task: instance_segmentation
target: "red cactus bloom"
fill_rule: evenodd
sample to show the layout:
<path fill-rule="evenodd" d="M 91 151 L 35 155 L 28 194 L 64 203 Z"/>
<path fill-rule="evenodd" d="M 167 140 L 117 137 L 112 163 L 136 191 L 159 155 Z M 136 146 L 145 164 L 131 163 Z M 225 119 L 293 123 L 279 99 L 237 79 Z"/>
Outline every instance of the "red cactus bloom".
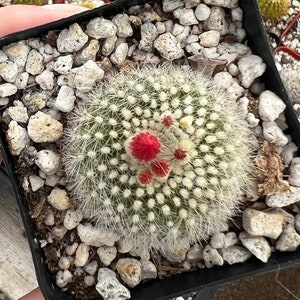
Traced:
<path fill-rule="evenodd" d="M 153 177 L 150 171 L 148 170 L 145 170 L 141 171 L 138 175 L 138 179 L 141 184 L 144 185 L 150 184 L 152 181 Z"/>
<path fill-rule="evenodd" d="M 132 138 L 132 139 L 130 143 L 130 151 L 133 157 L 139 161 L 150 161 L 156 158 L 156 157 L 160 151 L 161 145 L 158 138 L 154 135 L 148 132 L 142 132 L 137 134 Z"/>
<path fill-rule="evenodd" d="M 182 160 L 185 158 L 186 158 L 187 154 L 186 151 L 180 148 L 179 148 L 175 150 L 174 155 L 175 159 Z"/>
<path fill-rule="evenodd" d="M 165 116 L 162 121 L 162 123 L 166 128 L 167 126 L 167 128 L 172 126 L 174 122 L 172 117 L 168 115 L 169 116 Z"/>
<path fill-rule="evenodd" d="M 170 171 L 170 167 L 168 163 L 164 160 L 158 160 L 160 161 L 156 161 L 151 164 L 151 170 L 156 177 L 162 177 L 166 176 L 169 172 Z"/>

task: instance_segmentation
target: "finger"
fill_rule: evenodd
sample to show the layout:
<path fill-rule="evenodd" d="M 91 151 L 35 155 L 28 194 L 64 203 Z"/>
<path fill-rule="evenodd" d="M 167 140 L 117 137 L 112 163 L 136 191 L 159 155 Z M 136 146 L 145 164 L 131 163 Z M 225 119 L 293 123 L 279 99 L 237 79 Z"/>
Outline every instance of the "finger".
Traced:
<path fill-rule="evenodd" d="M 19 299 L 20 300 L 45 300 L 39 288 L 36 289 Z"/>
<path fill-rule="evenodd" d="M 65 4 L 57 4 L 53 5 L 40 6 L 26 5 L 12 5 L 0 8 L 0 37 L 11 33 L 23 30 L 54 21 L 65 18 L 70 16 L 87 10 L 86 8 L 80 6 Z"/>

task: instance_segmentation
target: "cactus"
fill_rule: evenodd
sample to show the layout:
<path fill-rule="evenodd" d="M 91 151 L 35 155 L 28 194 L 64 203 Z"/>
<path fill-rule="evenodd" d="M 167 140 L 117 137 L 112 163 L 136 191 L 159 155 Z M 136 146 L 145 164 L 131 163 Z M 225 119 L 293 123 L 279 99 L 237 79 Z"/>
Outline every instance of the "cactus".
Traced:
<path fill-rule="evenodd" d="M 287 12 L 290 6 L 290 0 L 258 0 L 258 5 L 261 13 L 264 18 L 269 19 L 273 21 L 277 21 L 282 17 L 287 14 Z"/>
<path fill-rule="evenodd" d="M 204 239 L 213 232 L 225 226 L 230 218 L 236 213 L 240 197 L 248 183 L 251 166 L 249 144 L 249 131 L 245 122 L 238 112 L 236 101 L 227 99 L 225 94 L 214 86 L 202 73 L 170 66 L 161 66 L 127 70 L 110 77 L 90 94 L 84 103 L 80 103 L 68 120 L 62 150 L 66 172 L 69 182 L 68 187 L 81 206 L 98 225 L 109 230 L 116 230 L 122 236 L 130 237 L 137 242 L 142 241 L 148 247 L 158 248 L 165 244 L 174 243 L 184 234 L 191 244 Z"/>

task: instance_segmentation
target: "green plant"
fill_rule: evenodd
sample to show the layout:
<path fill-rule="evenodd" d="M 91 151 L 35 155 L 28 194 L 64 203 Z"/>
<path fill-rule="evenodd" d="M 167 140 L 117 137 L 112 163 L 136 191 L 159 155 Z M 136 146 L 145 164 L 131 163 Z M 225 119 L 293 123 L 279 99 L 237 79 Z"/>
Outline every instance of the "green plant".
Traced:
<path fill-rule="evenodd" d="M 69 188 L 82 207 L 87 211 L 99 226 L 117 231 L 122 235 L 144 242 L 147 247 L 159 248 L 166 244 L 175 242 L 184 234 L 193 243 L 204 239 L 213 232 L 224 227 L 230 217 L 236 213 L 240 197 L 248 183 L 250 168 L 249 131 L 245 122 L 239 114 L 236 102 L 230 99 L 200 72 L 169 66 L 161 66 L 127 70 L 110 77 L 93 92 L 88 95 L 88 100 L 80 103 L 68 121 L 62 153 L 69 182 Z"/>
<path fill-rule="evenodd" d="M 273 21 L 277 21 L 282 17 L 287 14 L 287 12 L 290 6 L 290 0 L 258 0 L 258 2 L 259 8 L 261 13 L 264 18 L 269 19 Z"/>

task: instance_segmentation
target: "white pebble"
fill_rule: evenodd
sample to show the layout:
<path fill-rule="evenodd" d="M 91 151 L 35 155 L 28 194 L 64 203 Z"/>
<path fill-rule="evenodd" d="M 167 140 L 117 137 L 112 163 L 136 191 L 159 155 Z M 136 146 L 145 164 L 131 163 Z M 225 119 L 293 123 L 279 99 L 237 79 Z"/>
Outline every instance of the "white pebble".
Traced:
<path fill-rule="evenodd" d="M 63 189 L 56 187 L 51 191 L 51 192 L 47 198 L 48 203 L 58 210 L 65 210 L 69 208 L 71 204 L 70 198 L 68 197 L 67 192 Z"/>
<path fill-rule="evenodd" d="M 288 182 L 293 186 L 300 187 L 300 157 L 295 157 L 297 158 L 292 159 L 289 169 L 289 172 L 290 174 L 288 178 Z"/>
<path fill-rule="evenodd" d="M 193 9 L 189 8 L 177 8 L 173 13 L 174 17 L 178 19 L 180 24 L 185 26 L 186 25 L 193 25 L 198 24 L 198 21 L 195 16 Z"/>
<path fill-rule="evenodd" d="M 89 275 L 93 275 L 97 272 L 98 268 L 98 264 L 96 260 L 94 260 L 90 262 L 84 267 L 84 269 Z"/>
<path fill-rule="evenodd" d="M 68 55 L 64 56 L 59 56 L 53 65 L 53 70 L 60 74 L 68 74 L 72 68 L 73 62 L 73 56 L 71 55 Z"/>
<path fill-rule="evenodd" d="M 83 266 L 87 263 L 89 256 L 89 251 L 90 247 L 89 246 L 84 244 L 85 243 L 81 243 L 76 250 L 75 257 L 74 265 L 78 267 L 82 267 Z"/>
<path fill-rule="evenodd" d="M 203 251 L 203 259 L 207 268 L 210 268 L 214 266 L 215 265 L 222 266 L 224 263 L 224 261 L 222 257 L 217 250 L 208 245 L 206 245 Z"/>
<path fill-rule="evenodd" d="M 126 38 L 133 35 L 133 30 L 129 20 L 129 18 L 127 14 L 118 14 L 112 18 L 112 22 L 117 26 L 117 35 L 122 38 Z"/>
<path fill-rule="evenodd" d="M 249 259 L 252 256 L 251 252 L 243 247 L 239 246 L 229 246 L 231 247 L 221 249 L 221 254 L 224 260 L 225 261 L 229 264 L 231 265 L 237 263 L 242 263 Z"/>
<path fill-rule="evenodd" d="M 128 44 L 126 43 L 121 43 L 121 44 L 117 46 L 114 52 L 111 56 L 110 58 L 112 63 L 113 63 L 118 66 L 122 65 L 124 62 L 127 56 L 128 50 Z"/>
<path fill-rule="evenodd" d="M 59 110 L 63 112 L 69 112 L 74 109 L 76 99 L 73 88 L 72 88 L 68 86 L 62 86 L 59 91 L 57 97 L 55 101 L 55 107 Z"/>
<path fill-rule="evenodd" d="M 219 44 L 220 36 L 220 32 L 216 30 L 208 30 L 199 35 L 200 42 L 199 42 L 201 46 L 206 47 L 214 47 L 218 45 Z"/>
<path fill-rule="evenodd" d="M 63 225 L 69 230 L 74 229 L 81 221 L 83 217 L 83 215 L 81 211 L 77 209 L 77 210 L 68 209 L 66 213 L 64 218 Z"/>
<path fill-rule="evenodd" d="M 97 249 L 97 253 L 99 257 L 101 262 L 106 266 L 110 265 L 112 261 L 116 258 L 117 252 L 117 248 L 114 246 L 102 246 Z"/>
<path fill-rule="evenodd" d="M 26 129 L 21 126 L 15 121 L 11 121 L 9 124 L 8 129 L 6 133 L 6 136 L 9 148 L 12 155 L 20 155 L 20 154 L 25 147 L 29 144 L 29 140 Z"/>
<path fill-rule="evenodd" d="M 300 201 L 300 188 L 296 187 L 290 187 L 291 192 L 289 193 L 280 194 L 276 194 L 268 196 L 266 196 L 266 204 L 270 207 L 275 207 L 273 208 L 280 207 L 284 207 Z"/>
<path fill-rule="evenodd" d="M 98 17 L 93 19 L 87 24 L 87 34 L 92 37 L 96 39 L 100 39 L 107 38 L 114 36 L 117 32 L 117 27 L 112 21 L 105 19 L 102 17 Z"/>
<path fill-rule="evenodd" d="M 195 10 L 195 14 L 196 18 L 200 21 L 204 21 L 207 20 L 210 14 L 210 7 L 203 3 L 200 3 Z"/>
<path fill-rule="evenodd" d="M 35 175 L 31 175 L 29 176 L 29 180 L 31 187 L 32 191 L 34 192 L 38 190 L 42 187 L 43 187 L 45 182 L 40 176 Z"/>
<path fill-rule="evenodd" d="M 283 231 L 281 235 L 277 241 L 275 246 L 276 250 L 281 251 L 295 251 L 298 247 L 300 244 L 300 236 L 292 226 L 286 226 Z"/>
<path fill-rule="evenodd" d="M 50 175 L 55 174 L 59 168 L 60 166 L 60 156 L 58 153 L 51 150 L 42 150 L 38 152 L 37 153 L 35 163 L 45 174 Z"/>
<path fill-rule="evenodd" d="M 17 86 L 13 84 L 9 83 L 2 83 L 4 84 L 0 84 L 0 98 L 8 97 L 9 96 L 14 95 L 17 91 Z"/>
<path fill-rule="evenodd" d="M 141 280 L 148 279 L 155 279 L 157 276 L 157 270 L 155 264 L 150 261 L 141 261 Z"/>
<path fill-rule="evenodd" d="M 122 258 L 118 260 L 116 264 L 116 268 L 123 282 L 127 284 L 130 287 L 134 287 L 137 285 L 141 282 L 141 274 L 142 270 L 141 267 L 141 263 L 137 260 L 133 258 Z"/>
<path fill-rule="evenodd" d="M 263 132 L 264 138 L 268 141 L 272 142 L 276 145 L 281 147 L 286 145 L 289 141 L 287 137 L 279 127 L 275 121 L 270 121 L 268 122 L 263 122 Z"/>
<path fill-rule="evenodd" d="M 62 288 L 66 286 L 68 286 L 66 285 L 72 281 L 73 274 L 68 270 L 61 270 L 57 272 L 56 277 L 56 283 L 58 287 Z"/>
<path fill-rule="evenodd" d="M 43 90 L 52 90 L 54 86 L 54 73 L 52 72 L 47 69 L 45 70 L 35 78 L 36 81 Z"/>

